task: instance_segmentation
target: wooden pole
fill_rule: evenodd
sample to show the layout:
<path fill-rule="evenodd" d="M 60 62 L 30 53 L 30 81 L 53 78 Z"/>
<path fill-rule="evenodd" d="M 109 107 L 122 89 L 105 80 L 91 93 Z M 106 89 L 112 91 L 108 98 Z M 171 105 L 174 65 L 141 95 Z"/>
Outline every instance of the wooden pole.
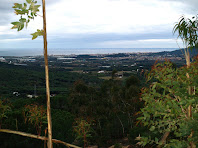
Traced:
<path fill-rule="evenodd" d="M 50 96 L 49 81 L 49 74 L 48 61 L 47 46 L 47 37 L 46 22 L 46 15 L 45 4 L 45 0 L 42 0 L 43 10 L 43 27 L 44 33 L 43 37 L 44 41 L 44 52 L 45 66 L 45 70 L 46 86 L 46 90 L 47 106 L 47 112 L 48 128 L 48 148 L 53 148 L 52 137 L 52 129 L 51 114 L 50 100 Z"/>

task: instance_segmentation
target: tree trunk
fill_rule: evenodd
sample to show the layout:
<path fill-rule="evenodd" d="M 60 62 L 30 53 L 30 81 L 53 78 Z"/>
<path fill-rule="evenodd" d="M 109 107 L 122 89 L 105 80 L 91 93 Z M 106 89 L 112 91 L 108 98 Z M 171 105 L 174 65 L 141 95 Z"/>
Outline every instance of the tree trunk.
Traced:
<path fill-rule="evenodd" d="M 133 128 L 132 123 L 131 116 L 129 112 L 128 113 L 128 120 L 131 130 Z"/>
<path fill-rule="evenodd" d="M 163 136 L 159 143 L 161 143 L 163 145 L 166 141 L 167 137 L 169 136 L 170 132 L 166 132 Z M 158 144 L 157 148 L 161 148 L 160 144 L 159 146 Z"/>
<path fill-rule="evenodd" d="M 189 49 L 187 47 L 185 50 L 185 57 L 187 68 L 191 67 L 190 66 L 190 56 Z"/>
<path fill-rule="evenodd" d="M 48 128 L 48 148 L 53 148 L 52 137 L 52 129 L 51 114 L 50 100 L 50 96 L 49 81 L 49 77 L 48 62 L 47 47 L 47 37 L 46 22 L 46 15 L 45 4 L 45 0 L 42 0 L 43 10 L 43 27 L 44 33 L 43 37 L 44 41 L 44 52 L 45 66 L 45 70 L 46 86 L 46 90 L 47 106 L 47 112 Z"/>
<path fill-rule="evenodd" d="M 190 55 L 188 47 L 185 51 L 185 56 L 187 68 L 191 67 L 190 66 Z M 189 118 L 192 117 L 192 107 L 193 106 L 189 105 L 188 110 L 188 116 Z M 192 87 L 188 86 L 188 92 L 191 96 L 192 93 L 191 88 Z M 186 73 L 187 79 L 189 79 L 190 78 L 189 73 Z"/>
<path fill-rule="evenodd" d="M 99 118 L 98 121 L 99 127 L 100 129 L 100 133 L 102 137 L 102 130 Z"/>
<path fill-rule="evenodd" d="M 119 115 L 116 115 L 122 127 L 122 128 L 123 137 L 125 132 L 124 126 L 121 120 L 118 116 Z"/>
<path fill-rule="evenodd" d="M 187 47 L 185 51 L 185 56 L 187 68 L 190 68 L 190 55 L 189 50 Z M 192 107 L 193 106 L 189 105 L 188 110 L 188 117 L 189 119 L 192 118 Z M 189 95 L 192 95 L 193 94 L 192 87 L 190 86 L 188 86 L 188 91 Z M 196 148 L 196 146 L 193 141 L 191 142 L 190 143 L 190 148 Z M 186 73 L 187 79 L 189 79 L 190 78 L 189 73 Z M 189 138 L 193 136 L 193 131 L 191 131 L 191 133 L 189 137 Z"/>

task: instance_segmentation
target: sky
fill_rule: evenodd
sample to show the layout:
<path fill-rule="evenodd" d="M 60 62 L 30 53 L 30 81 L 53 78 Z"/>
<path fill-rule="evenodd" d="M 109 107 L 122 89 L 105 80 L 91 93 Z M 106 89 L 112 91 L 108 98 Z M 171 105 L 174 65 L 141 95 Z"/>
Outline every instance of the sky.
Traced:
<path fill-rule="evenodd" d="M 177 39 L 177 35 L 172 35 L 172 30 L 176 22 L 178 22 L 179 18 L 183 15 L 190 18 L 198 13 L 198 0 L 46 0 L 47 29 L 48 45 L 49 48 L 177 48 L 182 47 L 182 42 Z M 0 0 L 0 49 L 15 48 L 43 48 L 43 38 L 39 37 L 35 40 L 31 41 L 31 33 L 34 33 L 38 29 L 42 29 L 42 9 L 40 10 L 39 15 L 35 20 L 30 22 L 28 27 L 19 32 L 18 31 L 10 28 L 12 27 L 11 22 L 17 21 L 20 16 L 15 15 L 12 7 L 14 3 L 22 3 L 26 0 Z M 38 0 L 39 4 L 42 0 Z"/>

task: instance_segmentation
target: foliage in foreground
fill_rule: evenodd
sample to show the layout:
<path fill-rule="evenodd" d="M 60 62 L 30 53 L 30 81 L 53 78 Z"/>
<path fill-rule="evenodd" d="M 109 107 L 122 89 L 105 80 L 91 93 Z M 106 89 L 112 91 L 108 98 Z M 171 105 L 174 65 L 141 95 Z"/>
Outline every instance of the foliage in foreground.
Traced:
<path fill-rule="evenodd" d="M 94 88 L 92 84 L 87 85 L 83 80 L 76 81 L 68 94 L 58 94 L 52 98 L 52 111 L 53 137 L 57 139 L 78 145 L 83 147 L 83 142 L 86 146 L 88 145 L 109 146 L 117 142 L 116 139 L 121 139 L 129 134 L 129 133 L 135 126 L 135 114 L 143 104 L 139 101 L 140 83 L 139 78 L 132 76 L 124 81 L 110 80 L 102 82 L 102 85 L 98 84 Z M 19 131 L 24 131 L 38 135 L 44 136 L 47 127 L 46 120 L 46 106 L 45 102 L 46 100 L 45 96 L 41 96 L 32 99 L 19 96 L 18 98 L 15 97 L 10 99 L 11 104 L 10 106 L 12 110 L 8 110 L 5 112 L 1 110 L 0 115 L 6 115 L 2 119 L 2 128 L 4 128 Z M 29 147 L 42 147 L 44 143 L 41 141 L 22 137 L 15 135 L 10 135 L 5 133 L 1 133 L 0 138 L 4 142 L 0 143 L 0 147 L 13 147 L 14 144 L 17 143 L 16 147 L 32 145 Z M 53 147 L 65 147 L 59 144 Z M 80 77 L 74 77 L 73 81 Z M 55 80 L 58 82 L 63 79 Z M 5 100 L 2 96 L 0 99 Z M 96 83 L 99 79 L 95 79 Z M 65 89 L 69 87 L 61 87 Z M 34 77 L 38 78 L 39 75 Z M 6 101 L 2 104 L 5 105 Z"/>
<path fill-rule="evenodd" d="M 137 138 L 140 140 L 139 144 L 143 146 L 150 145 L 162 145 L 165 147 L 188 147 L 191 141 L 198 146 L 197 121 L 198 123 L 198 105 L 197 107 L 198 98 L 195 87 L 198 85 L 198 68 L 197 70 L 198 63 L 198 59 L 196 59 L 189 68 L 185 66 L 178 69 L 173 68 L 173 64 L 167 60 L 165 63 L 161 63 L 155 64 L 150 72 L 147 77 L 147 81 L 150 81 L 151 83 L 149 88 L 142 88 L 142 100 L 145 101 L 145 106 L 141 110 L 142 116 L 138 118 L 145 127 L 149 128 L 151 135 L 149 136 L 141 137 Z M 192 107 L 192 118 L 188 118 L 188 108 L 190 104 Z M 165 133 L 169 135 L 169 137 L 164 139 L 166 141 L 160 141 Z M 193 94 L 189 94 L 189 85 L 192 89 Z M 186 74 L 190 74 L 189 79 L 186 78 Z M 191 135 L 191 131 L 195 132 Z"/>

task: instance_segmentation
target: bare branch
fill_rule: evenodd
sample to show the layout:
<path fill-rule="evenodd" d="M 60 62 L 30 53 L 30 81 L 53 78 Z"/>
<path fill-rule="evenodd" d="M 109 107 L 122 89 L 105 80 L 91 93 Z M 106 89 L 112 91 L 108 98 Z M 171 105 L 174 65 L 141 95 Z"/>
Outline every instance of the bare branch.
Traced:
<path fill-rule="evenodd" d="M 9 133 L 23 136 L 37 139 L 46 141 L 47 140 L 49 139 L 46 137 L 32 134 L 19 131 L 15 131 L 7 129 L 0 129 L 0 132 Z M 80 147 L 70 144 L 67 143 L 60 140 L 54 139 L 52 139 L 52 142 L 57 143 L 63 144 L 64 145 L 70 148 L 71 147 L 76 148 L 80 148 Z"/>

